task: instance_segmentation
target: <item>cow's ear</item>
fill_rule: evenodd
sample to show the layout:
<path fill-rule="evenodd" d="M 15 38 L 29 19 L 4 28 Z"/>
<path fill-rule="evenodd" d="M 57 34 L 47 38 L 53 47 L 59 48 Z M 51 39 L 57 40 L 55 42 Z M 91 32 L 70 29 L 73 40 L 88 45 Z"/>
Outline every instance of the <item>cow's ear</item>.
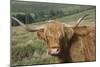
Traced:
<path fill-rule="evenodd" d="M 42 28 L 38 31 L 40 32 L 44 32 L 44 28 Z"/>
<path fill-rule="evenodd" d="M 45 31 L 44 27 L 43 29 L 42 27 L 38 32 L 37 30 L 37 34 L 40 39 L 46 40 Z"/>
<path fill-rule="evenodd" d="M 74 32 L 73 28 L 69 27 L 65 27 L 64 29 L 65 33 L 65 35 L 69 41 L 71 39 L 74 33 Z"/>

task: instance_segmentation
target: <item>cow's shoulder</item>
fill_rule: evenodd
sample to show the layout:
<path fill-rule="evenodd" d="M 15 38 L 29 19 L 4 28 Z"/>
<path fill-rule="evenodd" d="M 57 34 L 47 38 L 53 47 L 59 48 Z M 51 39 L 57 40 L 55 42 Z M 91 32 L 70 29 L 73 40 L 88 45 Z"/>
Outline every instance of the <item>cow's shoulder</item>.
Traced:
<path fill-rule="evenodd" d="M 74 31 L 75 35 L 86 36 L 90 34 L 91 32 L 91 34 L 95 34 L 95 27 L 93 26 L 80 26 L 74 29 Z"/>

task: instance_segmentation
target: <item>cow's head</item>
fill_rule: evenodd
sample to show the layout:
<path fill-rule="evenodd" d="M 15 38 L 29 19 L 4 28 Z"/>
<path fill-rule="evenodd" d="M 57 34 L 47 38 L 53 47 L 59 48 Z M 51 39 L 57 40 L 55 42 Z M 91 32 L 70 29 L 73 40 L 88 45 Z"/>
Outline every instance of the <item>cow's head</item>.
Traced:
<path fill-rule="evenodd" d="M 42 39 L 47 43 L 48 49 L 48 54 L 53 55 L 57 55 L 63 50 L 61 49 L 67 45 L 67 41 L 72 37 L 73 33 L 73 29 L 71 27 L 67 26 L 66 26 L 63 24 L 58 22 L 54 22 L 53 20 L 53 22 L 45 24 L 45 25 L 39 27 L 37 31 L 37 33 L 38 37 Z"/>

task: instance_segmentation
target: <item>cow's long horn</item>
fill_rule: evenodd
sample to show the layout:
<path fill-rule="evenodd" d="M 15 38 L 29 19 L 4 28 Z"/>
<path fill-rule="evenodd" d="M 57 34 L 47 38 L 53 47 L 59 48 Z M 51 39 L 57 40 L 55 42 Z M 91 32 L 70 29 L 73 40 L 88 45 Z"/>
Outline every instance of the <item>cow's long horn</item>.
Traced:
<path fill-rule="evenodd" d="M 76 25 L 70 25 L 63 23 L 65 27 L 73 27 L 74 29 L 77 28 L 77 27 L 82 21 L 85 17 L 89 15 L 90 14 L 87 14 L 79 18 Z"/>
<path fill-rule="evenodd" d="M 75 27 L 73 28 L 77 28 L 77 26 L 83 21 L 81 20 L 85 20 L 83 19 L 89 15 L 90 14 L 87 14 L 79 18 Z"/>
<path fill-rule="evenodd" d="M 32 29 L 28 27 L 23 23 L 21 21 L 14 17 L 11 17 L 12 19 L 16 21 L 26 30 L 30 32 L 35 32 L 40 30 L 38 29 Z"/>

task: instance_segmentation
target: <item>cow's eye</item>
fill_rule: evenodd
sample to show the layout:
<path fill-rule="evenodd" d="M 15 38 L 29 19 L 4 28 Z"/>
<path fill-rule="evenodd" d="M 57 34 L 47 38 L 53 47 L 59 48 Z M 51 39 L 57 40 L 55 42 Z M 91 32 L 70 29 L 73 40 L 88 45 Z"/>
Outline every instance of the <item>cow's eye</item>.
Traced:
<path fill-rule="evenodd" d="M 47 38 L 50 39 L 53 37 L 49 35 L 48 34 Z"/>
<path fill-rule="evenodd" d="M 54 40 L 57 40 L 55 37 Z"/>
<path fill-rule="evenodd" d="M 53 48 L 57 48 L 55 45 L 54 47 L 50 47 Z"/>

